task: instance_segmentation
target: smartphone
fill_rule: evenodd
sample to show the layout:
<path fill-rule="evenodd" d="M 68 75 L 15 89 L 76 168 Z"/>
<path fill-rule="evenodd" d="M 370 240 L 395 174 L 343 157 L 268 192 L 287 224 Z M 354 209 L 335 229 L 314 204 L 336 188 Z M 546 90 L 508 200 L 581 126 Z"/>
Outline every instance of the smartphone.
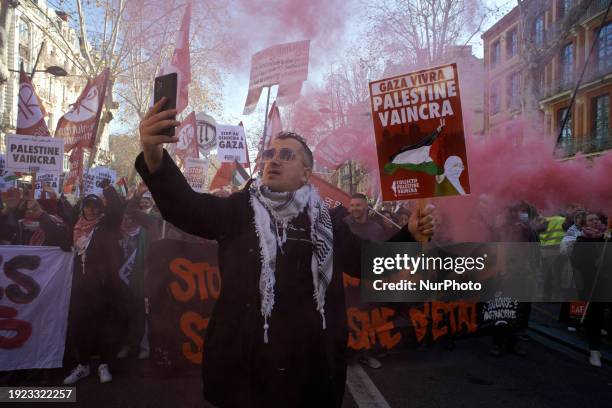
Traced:
<path fill-rule="evenodd" d="M 177 73 L 171 73 L 169 74 L 160 76 L 155 78 L 154 87 L 154 103 L 157 103 L 162 97 L 166 97 L 166 102 L 164 106 L 164 110 L 174 109 L 176 108 L 177 94 Z M 175 127 L 169 127 L 163 131 L 163 134 L 172 137 L 175 135 Z"/>

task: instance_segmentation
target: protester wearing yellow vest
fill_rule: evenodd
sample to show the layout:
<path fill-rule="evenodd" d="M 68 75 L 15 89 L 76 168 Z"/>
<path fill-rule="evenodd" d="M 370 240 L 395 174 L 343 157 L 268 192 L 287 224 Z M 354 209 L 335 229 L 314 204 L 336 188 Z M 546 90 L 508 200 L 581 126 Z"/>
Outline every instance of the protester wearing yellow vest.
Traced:
<path fill-rule="evenodd" d="M 563 224 L 565 221 L 565 216 L 555 215 L 546 218 L 546 230 L 538 235 L 542 249 L 542 275 L 544 301 L 554 301 L 553 289 L 559 289 L 561 280 L 561 273 L 565 264 L 565 259 L 560 252 L 560 244 L 564 236 Z"/>

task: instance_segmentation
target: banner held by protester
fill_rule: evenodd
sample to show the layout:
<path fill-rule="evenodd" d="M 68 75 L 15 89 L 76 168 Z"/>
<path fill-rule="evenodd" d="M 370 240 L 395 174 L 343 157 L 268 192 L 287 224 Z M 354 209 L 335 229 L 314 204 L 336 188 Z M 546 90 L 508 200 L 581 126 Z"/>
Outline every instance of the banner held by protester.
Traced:
<path fill-rule="evenodd" d="M 13 134 L 6 135 L 6 169 L 15 172 L 29 173 L 36 172 L 61 173 L 63 166 L 64 140 L 62 139 L 37 136 L 28 136 Z"/>

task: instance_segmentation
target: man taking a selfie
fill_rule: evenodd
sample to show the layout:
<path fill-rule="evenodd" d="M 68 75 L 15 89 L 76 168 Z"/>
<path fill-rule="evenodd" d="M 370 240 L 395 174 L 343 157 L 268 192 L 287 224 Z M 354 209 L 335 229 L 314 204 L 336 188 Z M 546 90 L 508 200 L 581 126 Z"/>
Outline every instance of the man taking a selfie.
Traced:
<path fill-rule="evenodd" d="M 295 133 L 280 132 L 263 153 L 264 168 L 262 177 L 250 181 L 244 189 L 227 197 L 218 197 L 193 191 L 169 155 L 163 148 L 163 143 L 175 143 L 178 138 L 164 135 L 165 129 L 179 125 L 173 118 L 177 110 L 162 110 L 165 98 L 154 105 L 140 124 L 140 135 L 143 151 L 136 160 L 136 168 L 149 188 L 162 215 L 169 222 L 188 233 L 219 242 L 218 253 L 222 287 L 208 326 L 204 343 L 203 362 L 204 397 L 207 404 L 220 407 L 341 407 L 346 375 L 345 353 L 348 336 L 342 273 L 360 276 L 360 241 L 342 220 L 344 208 L 328 211 L 315 188 L 307 182 L 314 166 L 312 153 L 302 138 Z M 433 220 L 429 209 L 419 213 L 415 211 L 408 225 L 395 240 L 426 241 L 433 233 Z"/>

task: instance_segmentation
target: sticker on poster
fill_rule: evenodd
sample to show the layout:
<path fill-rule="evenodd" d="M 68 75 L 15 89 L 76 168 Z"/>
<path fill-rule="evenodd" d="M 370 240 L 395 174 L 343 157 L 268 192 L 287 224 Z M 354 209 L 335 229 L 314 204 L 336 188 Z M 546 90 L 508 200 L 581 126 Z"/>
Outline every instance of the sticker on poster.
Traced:
<path fill-rule="evenodd" d="M 470 191 L 465 141 L 460 98 L 459 83 L 456 64 L 450 64 L 370 82 L 371 104 L 379 167 L 382 196 L 385 201 L 401 200 L 445 196 L 467 195 Z"/>

